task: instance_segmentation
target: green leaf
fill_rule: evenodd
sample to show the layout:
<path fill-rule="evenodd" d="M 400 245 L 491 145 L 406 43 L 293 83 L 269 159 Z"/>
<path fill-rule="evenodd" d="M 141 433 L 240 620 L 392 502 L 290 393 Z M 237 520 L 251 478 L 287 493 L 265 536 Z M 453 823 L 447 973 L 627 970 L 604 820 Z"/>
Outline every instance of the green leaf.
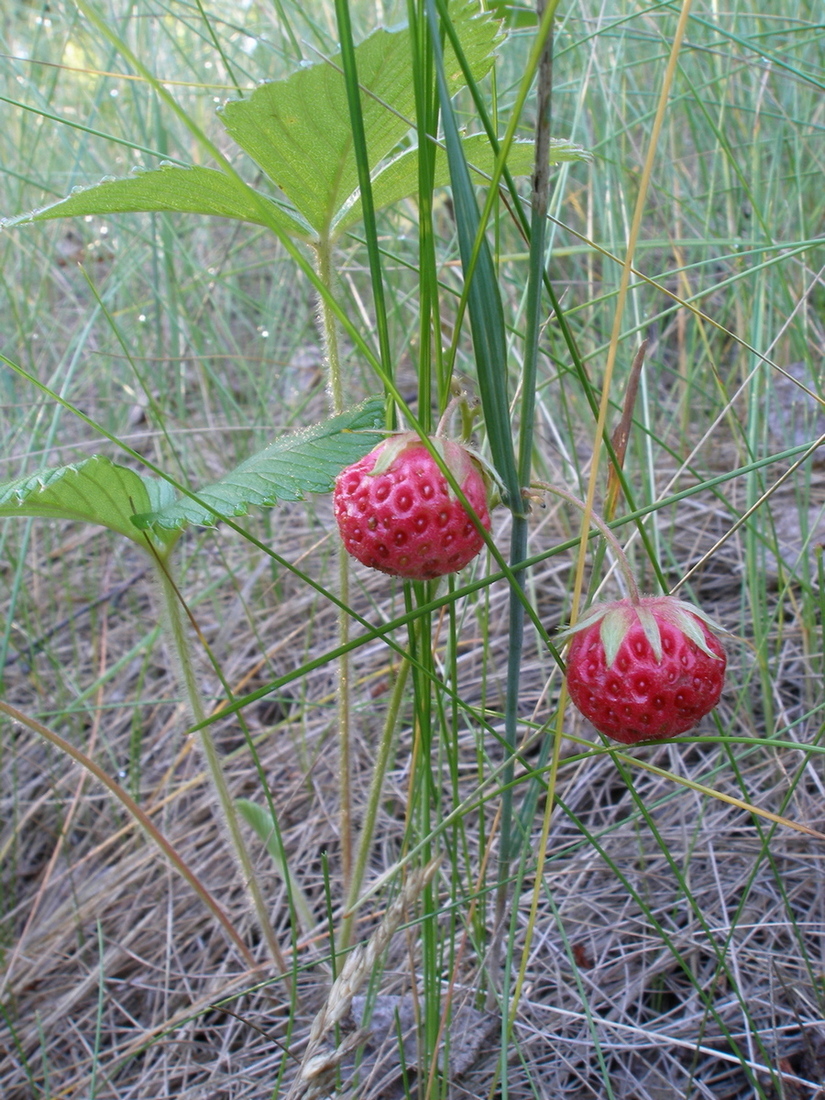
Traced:
<path fill-rule="evenodd" d="M 339 54 L 330 60 L 299 70 L 285 80 L 261 85 L 247 99 L 228 102 L 220 111 L 227 131 L 283 191 L 295 208 L 259 193 L 229 173 L 211 168 L 168 164 L 121 179 L 107 178 L 37 211 L 1 222 L 8 226 L 66 216 L 98 216 L 134 212 L 181 212 L 224 217 L 268 226 L 305 241 L 333 238 L 362 218 L 346 88 Z M 409 29 L 397 31 L 377 30 L 356 48 L 366 141 L 371 165 L 374 171 L 407 138 L 414 125 L 415 102 Z M 476 0 L 469 0 L 456 8 L 453 18 L 473 79 L 480 80 L 491 68 L 500 24 L 481 10 Z M 376 174 L 385 193 L 375 206 L 393 203 L 417 190 L 415 150 L 408 151 L 406 160 L 392 162 Z M 451 95 L 465 84 L 464 74 L 450 46 L 445 49 L 446 80 Z M 481 171 L 491 158 L 479 152 Z M 518 175 L 518 164 L 511 162 L 512 170 Z"/>
<path fill-rule="evenodd" d="M 417 146 L 405 150 L 381 166 L 373 176 L 373 198 L 376 209 L 391 205 L 417 192 L 418 185 Z M 474 181 L 483 184 L 492 175 L 495 157 L 486 134 L 463 135 L 462 142 Z M 515 141 L 511 146 L 507 160 L 507 166 L 513 176 L 529 175 L 533 172 L 534 144 L 530 141 Z M 550 163 L 590 159 L 590 154 L 579 145 L 562 139 L 552 141 Z M 339 211 L 332 226 L 332 235 L 337 236 L 357 223 L 361 217 L 360 196 L 356 194 L 352 202 Z M 434 176 L 434 187 L 442 187 L 450 185 L 449 167 L 445 151 L 439 146 L 436 153 Z"/>
<path fill-rule="evenodd" d="M 162 211 L 174 211 L 226 217 L 267 225 L 274 220 L 280 223 L 284 231 L 292 235 L 306 238 L 312 235 L 307 225 L 267 197 L 260 195 L 227 173 L 213 169 L 196 166 L 186 167 L 165 164 L 152 171 L 143 170 L 123 179 L 105 179 L 90 187 L 76 189 L 67 198 L 33 213 L 8 220 L 3 224 L 11 225 L 66 216 L 106 215 L 116 213 Z M 269 222 L 261 207 L 263 203 L 268 208 Z"/>
<path fill-rule="evenodd" d="M 173 495 L 171 488 L 164 482 L 145 477 L 102 456 L 97 455 L 76 464 L 46 469 L 0 486 L 0 516 L 15 516 L 78 520 L 107 527 L 146 547 L 146 537 L 137 531 L 132 521 L 135 513 L 167 507 Z"/>
<path fill-rule="evenodd" d="M 298 71 L 285 80 L 263 84 L 247 99 L 227 103 L 220 111 L 228 132 L 280 188 L 321 238 L 327 238 L 339 212 L 355 203 L 358 187 L 357 166 L 353 151 L 350 117 L 340 55 L 329 60 Z M 362 112 L 370 164 L 376 166 L 392 152 L 414 127 L 415 98 L 409 30 L 391 32 L 380 28 L 355 48 L 357 67 L 362 90 Z M 473 0 L 456 9 L 453 19 L 474 78 L 481 79 L 491 68 L 499 27 Z M 465 83 L 461 67 L 451 49 L 445 53 L 446 80 L 451 95 Z"/>
<path fill-rule="evenodd" d="M 186 167 L 164 164 L 154 170 L 136 170 L 131 176 L 118 179 L 106 178 L 88 187 L 75 189 L 68 197 L 28 214 L 2 220 L 5 226 L 64 217 L 140 212 L 180 212 L 223 217 L 269 226 L 276 220 L 286 234 L 309 241 L 315 237 L 314 231 L 297 212 L 293 212 L 221 171 L 197 166 Z M 381 166 L 375 173 L 373 185 L 376 209 L 389 205 L 417 192 L 417 147 L 411 147 Z M 492 173 L 494 157 L 485 135 L 480 133 L 464 137 L 467 158 L 480 183 Z M 360 195 L 358 189 L 335 215 L 331 229 L 336 237 L 362 219 Z M 513 176 L 529 174 L 532 170 L 532 142 L 515 142 L 511 149 L 507 164 Z M 553 143 L 551 161 L 586 159 L 589 155 L 577 144 L 560 140 Z M 450 180 L 443 149 L 437 152 L 435 187 L 446 186 Z M 268 218 L 261 209 L 263 203 L 267 207 Z"/>
<path fill-rule="evenodd" d="M 538 24 L 538 19 L 535 7 L 528 7 L 506 0 L 488 0 L 488 9 L 494 13 L 497 18 L 504 20 L 509 27 L 514 29 L 535 28 Z"/>
<path fill-rule="evenodd" d="M 383 423 L 384 405 L 382 400 L 373 398 L 354 409 L 312 427 L 282 436 L 215 483 L 198 492 L 197 499 L 185 498 L 161 509 L 134 516 L 134 523 L 141 528 L 177 529 L 188 523 L 209 526 L 221 519 L 247 515 L 250 506 L 270 506 L 279 501 L 302 500 L 307 493 L 325 493 L 331 490 L 336 476 L 344 467 L 361 457 L 382 440 L 383 435 L 374 430 Z"/>
<path fill-rule="evenodd" d="M 237 799 L 236 806 L 241 815 L 254 830 L 263 843 L 274 862 L 279 875 L 287 886 L 303 933 L 308 934 L 315 928 L 316 922 L 306 896 L 291 874 L 282 857 L 282 850 L 277 837 L 276 828 L 269 810 L 246 799 Z"/>

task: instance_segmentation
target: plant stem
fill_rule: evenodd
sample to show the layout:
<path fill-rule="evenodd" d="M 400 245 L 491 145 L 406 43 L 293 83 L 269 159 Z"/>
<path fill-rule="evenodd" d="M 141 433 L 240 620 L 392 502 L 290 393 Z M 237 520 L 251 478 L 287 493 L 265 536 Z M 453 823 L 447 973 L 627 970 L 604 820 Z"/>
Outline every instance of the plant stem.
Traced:
<path fill-rule="evenodd" d="M 330 406 L 334 416 L 344 411 L 344 403 L 342 373 L 335 317 L 326 295 L 318 294 L 318 322 L 323 344 L 323 351 L 327 364 L 327 386 Z M 317 243 L 315 250 L 316 258 L 316 270 L 321 283 L 331 293 L 332 289 L 331 244 L 327 239 Z"/>
<path fill-rule="evenodd" d="M 197 730 L 210 777 L 220 808 L 223 821 L 229 835 L 261 932 L 267 943 L 271 956 L 281 973 L 285 973 L 288 968 L 273 931 L 267 910 L 250 857 L 246 849 L 234 803 L 228 788 L 220 757 L 208 726 L 203 724 L 207 717 L 196 679 L 186 627 L 181 610 L 183 603 L 180 593 L 169 570 L 169 561 L 155 556 L 154 560 L 163 596 L 165 612 L 194 724 L 201 727 Z"/>
<path fill-rule="evenodd" d="M 338 772 L 340 792 L 339 828 L 340 836 L 342 885 L 344 897 L 348 895 L 352 879 L 353 847 L 351 776 L 352 769 L 350 732 L 351 722 L 350 699 L 350 661 L 348 652 L 343 652 L 339 659 L 337 672 Z M 326 295 L 318 295 L 318 320 L 327 367 L 327 387 L 333 416 L 344 411 L 343 382 L 335 318 Z M 338 637 L 340 647 L 348 646 L 350 637 L 349 592 L 349 556 L 343 545 L 339 543 L 338 556 L 338 586 L 340 601 L 338 609 Z M 331 293 L 332 288 L 331 243 L 324 239 L 316 247 L 316 269 L 321 283 Z"/>
<path fill-rule="evenodd" d="M 344 951 L 349 945 L 355 908 L 361 888 L 373 838 L 376 820 L 395 729 L 410 667 L 409 660 L 403 659 L 397 671 L 396 680 L 387 710 L 383 732 L 371 781 L 364 819 L 358 843 L 353 873 L 345 903 L 343 924 L 340 932 L 338 948 Z"/>
<path fill-rule="evenodd" d="M 547 10 L 543 0 L 539 0 L 537 11 L 544 40 L 540 58 L 537 88 L 537 122 L 530 244 L 530 265 L 527 294 L 525 342 L 517 471 L 519 487 L 529 485 L 532 464 L 534 409 L 544 267 L 545 234 L 549 185 L 550 110 L 552 83 L 553 2 Z M 496 927 L 501 929 L 505 911 L 510 864 L 513 856 L 512 825 L 512 786 L 517 735 L 519 690 L 524 628 L 523 586 L 525 573 L 522 564 L 527 557 L 528 521 L 523 497 L 509 502 L 513 513 L 510 558 L 513 579 L 510 590 L 508 659 L 504 735 L 507 748 L 511 756 L 503 774 L 502 808 L 496 913 Z M 506 994 L 502 1000 L 506 1009 Z"/>
<path fill-rule="evenodd" d="M 589 516 L 590 521 L 600 532 L 613 549 L 627 585 L 630 600 L 634 605 L 638 605 L 641 598 L 633 572 L 626 555 L 618 539 L 613 531 L 600 515 L 573 494 L 568 491 L 544 482 L 533 482 L 534 487 L 561 497 L 571 503 Z"/>

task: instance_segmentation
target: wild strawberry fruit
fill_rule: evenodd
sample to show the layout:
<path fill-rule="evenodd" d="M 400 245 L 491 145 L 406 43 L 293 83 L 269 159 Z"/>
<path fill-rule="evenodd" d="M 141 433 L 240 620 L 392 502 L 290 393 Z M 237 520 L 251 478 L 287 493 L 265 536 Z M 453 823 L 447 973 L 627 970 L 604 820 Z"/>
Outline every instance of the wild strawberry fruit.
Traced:
<path fill-rule="evenodd" d="M 637 604 L 627 599 L 596 606 L 568 632 L 573 637 L 567 659 L 566 683 L 572 701 L 599 731 L 618 741 L 629 744 L 642 740 L 669 738 L 688 731 L 718 704 L 724 681 L 726 655 L 713 630 L 721 629 L 704 613 L 673 597 L 642 597 Z"/>
<path fill-rule="evenodd" d="M 384 441 L 360 460 L 344 469 L 336 480 L 333 498 L 334 510 L 341 537 L 348 552 L 365 565 L 405 579 L 424 580 L 459 571 L 480 552 L 484 542 L 470 516 L 451 489 L 440 468 L 416 433 L 403 433 Z M 436 437 L 431 439 L 486 531 L 490 528 L 486 485 L 479 465 L 463 447 L 453 441 Z"/>

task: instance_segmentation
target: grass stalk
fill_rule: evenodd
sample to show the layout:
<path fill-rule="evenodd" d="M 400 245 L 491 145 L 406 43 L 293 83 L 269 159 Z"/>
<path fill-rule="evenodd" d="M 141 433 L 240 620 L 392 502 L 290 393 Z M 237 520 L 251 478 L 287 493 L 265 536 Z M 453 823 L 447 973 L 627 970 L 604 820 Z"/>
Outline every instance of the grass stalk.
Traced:
<path fill-rule="evenodd" d="M 208 891 L 137 803 L 91 758 L 42 723 L 0 700 L 0 711 L 15 722 L 31 730 L 53 745 L 62 753 L 72 759 L 97 779 L 121 803 L 132 818 L 137 821 L 207 906 L 239 951 L 250 969 L 256 969 L 258 965 L 229 919 Z"/>
<path fill-rule="evenodd" d="M 546 36 L 539 62 L 536 113 L 535 161 L 531 210 L 530 262 L 527 294 L 525 343 L 521 380 L 521 404 L 519 422 L 518 479 L 523 495 L 530 485 L 533 461 L 533 440 L 543 277 L 545 269 L 546 220 L 549 190 L 549 152 L 551 125 L 553 13 L 557 4 L 538 0 L 537 13 Z M 513 578 L 510 594 L 507 678 L 505 716 L 505 741 L 512 754 L 515 750 L 517 735 L 519 686 L 524 629 L 524 602 L 516 588 L 524 590 L 525 576 L 523 564 L 527 556 L 528 518 L 522 505 L 513 512 L 510 561 Z M 502 805 L 500 856 L 499 908 L 504 909 L 503 885 L 509 874 L 509 865 L 513 855 L 511 835 L 512 817 L 512 798 L 509 792 L 514 766 L 512 760 L 504 774 L 505 789 Z M 544 16 L 547 6 L 551 9 L 550 16 Z"/>
<path fill-rule="evenodd" d="M 556 5 L 539 0 L 536 11 L 545 36 L 538 65 L 535 153 L 531 213 L 530 258 L 526 312 L 527 326 L 521 380 L 521 405 L 519 426 L 518 479 L 523 495 L 530 483 L 533 461 L 533 438 L 542 292 L 545 267 L 545 235 L 549 189 L 549 152 L 551 119 L 553 15 Z M 514 579 L 509 595 L 508 652 L 504 736 L 509 759 L 504 770 L 496 909 L 496 939 L 503 934 L 511 864 L 514 854 L 512 830 L 513 806 L 512 783 L 514 774 L 519 712 L 520 685 L 524 636 L 524 605 L 516 588 L 523 590 L 526 576 L 523 564 L 527 556 L 528 518 L 523 505 L 513 509 L 510 558 Z M 505 1038 L 511 1031 L 509 983 L 510 966 L 502 967 L 500 1004 L 502 1013 L 501 1033 Z M 504 1100 L 508 1094 L 508 1044 L 502 1043 L 500 1065 L 501 1094 Z M 492 959 L 496 970 L 499 949 L 494 941 Z M 513 950 L 509 940 L 508 955 Z"/>

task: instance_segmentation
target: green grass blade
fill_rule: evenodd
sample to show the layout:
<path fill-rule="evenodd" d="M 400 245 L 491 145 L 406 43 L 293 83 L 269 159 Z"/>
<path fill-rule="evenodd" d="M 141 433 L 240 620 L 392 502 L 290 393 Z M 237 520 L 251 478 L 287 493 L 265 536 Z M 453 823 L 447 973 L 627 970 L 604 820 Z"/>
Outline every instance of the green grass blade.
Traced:
<path fill-rule="evenodd" d="M 488 441 L 494 465 L 503 485 L 506 503 L 516 513 L 522 512 L 521 493 L 514 453 L 509 411 L 507 371 L 507 350 L 503 310 L 492 255 L 480 225 L 479 213 L 444 73 L 444 61 L 440 43 L 440 31 L 433 0 L 428 0 L 427 9 L 436 64 L 436 74 L 462 263 L 465 274 L 474 268 L 467 293 L 480 395 Z"/>
<path fill-rule="evenodd" d="M 361 89 L 348 0 L 336 0 L 336 8 L 344 79 L 352 136 L 352 149 L 357 171 L 359 200 L 364 223 L 378 338 L 380 358 L 385 376 L 392 381 L 394 373 L 390 346 L 381 258 L 379 248 L 371 179 L 371 173 L 374 162 L 368 150 Z"/>

